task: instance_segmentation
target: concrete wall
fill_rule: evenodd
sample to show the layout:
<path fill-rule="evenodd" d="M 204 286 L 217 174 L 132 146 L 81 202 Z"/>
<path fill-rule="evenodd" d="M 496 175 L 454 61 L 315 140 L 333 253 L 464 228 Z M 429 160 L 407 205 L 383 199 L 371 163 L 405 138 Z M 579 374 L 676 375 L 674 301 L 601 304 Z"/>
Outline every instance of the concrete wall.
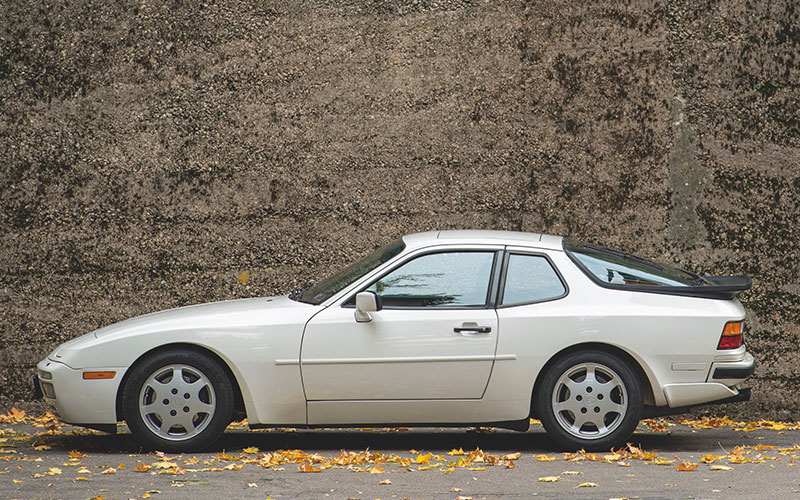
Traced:
<path fill-rule="evenodd" d="M 560 1 L 504 2 L 430 0 L 362 2 L 206 2 L 137 0 L 126 2 L 9 2 L 0 25 L 0 407 L 28 398 L 33 365 L 57 343 L 133 315 L 198 302 L 281 293 L 313 279 L 404 233 L 439 228 L 497 228 L 572 235 L 671 262 L 705 274 L 752 274 L 755 287 L 740 297 L 748 309 L 747 340 L 758 361 L 753 402 L 721 411 L 748 417 L 798 418 L 800 381 L 800 275 L 798 259 L 800 25 L 795 1 Z M 236 282 L 241 270 L 251 273 L 246 285 Z"/>

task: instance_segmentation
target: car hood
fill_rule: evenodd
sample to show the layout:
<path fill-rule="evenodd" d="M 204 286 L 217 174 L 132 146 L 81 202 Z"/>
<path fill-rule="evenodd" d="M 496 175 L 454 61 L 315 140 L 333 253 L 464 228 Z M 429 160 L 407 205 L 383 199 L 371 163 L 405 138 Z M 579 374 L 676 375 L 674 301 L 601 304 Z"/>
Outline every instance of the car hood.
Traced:
<path fill-rule="evenodd" d="M 134 334 L 142 332 L 176 330 L 174 329 L 250 326 L 269 323 L 274 324 L 290 322 L 312 314 L 318 311 L 318 307 L 288 299 L 285 295 L 262 298 L 242 299 L 200 304 L 157 312 L 129 319 L 97 330 L 93 332 L 95 339 L 116 334 Z"/>

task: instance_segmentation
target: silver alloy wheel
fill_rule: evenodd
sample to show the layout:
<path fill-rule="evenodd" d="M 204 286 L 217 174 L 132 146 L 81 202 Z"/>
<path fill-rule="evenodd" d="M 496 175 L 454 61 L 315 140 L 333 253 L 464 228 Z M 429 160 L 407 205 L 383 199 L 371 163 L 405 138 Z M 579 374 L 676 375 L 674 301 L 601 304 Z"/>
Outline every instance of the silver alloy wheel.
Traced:
<path fill-rule="evenodd" d="M 627 411 L 628 399 L 626 388 L 620 376 L 610 368 L 601 364 L 584 362 L 576 365 L 565 371 L 555 384 L 552 399 L 552 410 L 558 423 L 566 432 L 580 439 L 599 439 L 609 435 L 621 424 Z"/>
<path fill-rule="evenodd" d="M 172 441 L 181 441 L 189 439 L 201 433 L 211 422 L 216 406 L 216 396 L 213 386 L 206 375 L 196 368 L 185 364 L 174 364 L 158 368 L 147 378 L 141 388 L 139 399 L 139 412 L 146 426 L 158 437 Z"/>

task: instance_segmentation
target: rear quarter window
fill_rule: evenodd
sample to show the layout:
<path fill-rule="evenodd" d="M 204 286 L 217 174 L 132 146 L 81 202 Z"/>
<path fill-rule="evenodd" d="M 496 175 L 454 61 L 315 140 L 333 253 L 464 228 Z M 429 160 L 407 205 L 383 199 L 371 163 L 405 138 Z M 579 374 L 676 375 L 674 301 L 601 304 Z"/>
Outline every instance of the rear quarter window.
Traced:
<path fill-rule="evenodd" d="M 518 305 L 556 299 L 566 295 L 566 288 L 550 262 L 542 255 L 510 254 L 508 258 L 501 305 L 506 306 Z"/>

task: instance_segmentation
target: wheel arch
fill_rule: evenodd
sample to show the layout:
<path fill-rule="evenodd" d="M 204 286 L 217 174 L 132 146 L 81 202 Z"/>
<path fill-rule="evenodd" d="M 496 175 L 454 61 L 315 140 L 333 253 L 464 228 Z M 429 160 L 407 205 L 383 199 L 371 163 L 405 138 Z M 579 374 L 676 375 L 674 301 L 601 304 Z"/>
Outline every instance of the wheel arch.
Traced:
<path fill-rule="evenodd" d="M 538 373 L 532 391 L 530 407 L 530 416 L 533 418 L 538 418 L 536 410 L 536 395 L 540 389 L 540 387 L 545 375 L 553 365 L 565 357 L 575 352 L 588 351 L 600 351 L 617 356 L 627 363 L 633 369 L 637 376 L 644 391 L 643 398 L 645 405 L 653 405 L 655 401 L 653 383 L 640 362 L 628 352 L 621 348 L 610 344 L 595 342 L 588 342 L 570 346 L 563 349 L 551 357 Z"/>
<path fill-rule="evenodd" d="M 239 383 L 229 365 L 222 357 L 212 350 L 206 347 L 195 344 L 178 342 L 162 345 L 154 348 L 142 354 L 132 363 L 123 376 L 117 389 L 116 399 L 115 404 L 117 417 L 117 421 L 125 419 L 122 397 L 127 380 L 136 367 L 146 359 L 154 354 L 177 349 L 193 351 L 208 356 L 217 362 L 224 370 L 230 381 L 234 391 L 234 418 L 239 418 L 240 415 L 246 415 L 244 401 Z"/>

